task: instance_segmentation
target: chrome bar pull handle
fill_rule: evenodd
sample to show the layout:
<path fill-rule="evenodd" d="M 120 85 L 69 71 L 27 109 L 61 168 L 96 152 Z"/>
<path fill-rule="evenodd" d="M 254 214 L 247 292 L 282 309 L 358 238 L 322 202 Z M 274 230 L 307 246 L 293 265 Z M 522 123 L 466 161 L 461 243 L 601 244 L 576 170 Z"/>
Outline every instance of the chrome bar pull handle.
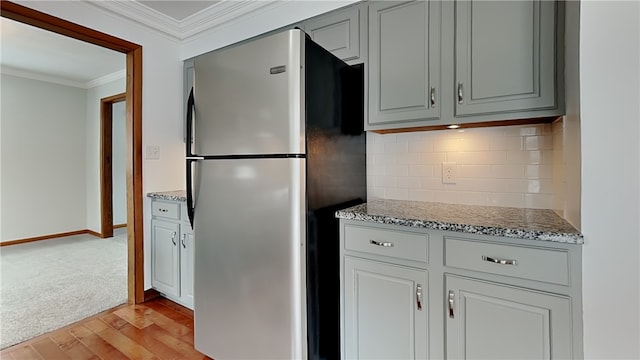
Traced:
<path fill-rule="evenodd" d="M 435 108 L 436 106 L 436 91 L 435 87 L 431 87 L 430 90 L 430 104 L 431 108 Z"/>
<path fill-rule="evenodd" d="M 186 243 L 185 241 L 186 237 L 186 233 L 182 235 L 181 239 L 181 243 L 183 248 L 186 248 Z"/>
<path fill-rule="evenodd" d="M 177 244 L 175 238 L 177 234 L 178 233 L 174 231 L 172 235 L 172 236 L 171 240 L 174 246 L 178 245 Z"/>
<path fill-rule="evenodd" d="M 421 311 L 422 309 L 422 299 L 423 295 L 422 291 L 422 287 L 419 283 L 416 287 L 416 296 L 417 310 Z"/>
<path fill-rule="evenodd" d="M 505 265 L 517 265 L 517 260 L 503 259 L 494 258 L 486 256 L 482 256 L 482 260 L 485 261 L 498 264 Z"/>
<path fill-rule="evenodd" d="M 194 200 L 193 177 L 193 173 L 192 164 L 198 161 L 192 157 L 197 154 L 193 154 L 194 134 L 193 129 L 195 101 L 194 94 L 194 88 L 192 87 L 190 91 L 187 103 L 186 128 L 186 158 L 186 200 L 188 218 L 192 229 L 194 224 L 194 215 L 195 209 Z"/>
<path fill-rule="evenodd" d="M 455 315 L 454 316 L 455 295 L 454 291 L 450 290 L 449 289 L 448 296 L 448 306 L 449 318 L 451 318 L 453 319 Z"/>
<path fill-rule="evenodd" d="M 458 102 L 460 104 L 462 104 L 464 99 L 463 98 L 463 84 L 460 82 L 459 81 L 457 90 Z"/>
<path fill-rule="evenodd" d="M 374 240 L 370 240 L 370 244 L 383 247 L 392 247 L 395 245 L 391 242 L 381 242 Z"/>

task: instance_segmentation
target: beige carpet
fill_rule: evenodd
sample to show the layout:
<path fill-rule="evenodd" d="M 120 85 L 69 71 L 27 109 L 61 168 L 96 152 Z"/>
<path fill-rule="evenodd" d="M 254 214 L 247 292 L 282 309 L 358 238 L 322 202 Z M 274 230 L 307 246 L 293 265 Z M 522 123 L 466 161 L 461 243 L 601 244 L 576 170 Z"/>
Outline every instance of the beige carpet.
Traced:
<path fill-rule="evenodd" d="M 114 238 L 101 239 L 88 235 L 79 235 L 16 245 L 0 247 L 0 348 L 7 347 L 59 328 L 126 302 L 127 298 L 127 248 L 126 229 L 118 229 Z"/>

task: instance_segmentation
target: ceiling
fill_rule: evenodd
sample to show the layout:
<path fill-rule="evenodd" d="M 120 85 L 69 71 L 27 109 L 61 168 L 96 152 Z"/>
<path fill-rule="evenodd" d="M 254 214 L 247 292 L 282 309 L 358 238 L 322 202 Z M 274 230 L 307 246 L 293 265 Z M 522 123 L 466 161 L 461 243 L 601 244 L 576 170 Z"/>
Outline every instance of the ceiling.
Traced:
<path fill-rule="evenodd" d="M 8 19 L 0 18 L 1 33 L 1 49 L 0 62 L 2 73 L 58 83 L 71 86 L 86 88 L 91 87 L 92 83 L 100 79 L 122 77 L 126 64 L 126 55 L 118 52 Z"/>
<path fill-rule="evenodd" d="M 210 7 L 220 1 L 146 1 L 140 0 L 139 3 L 174 19 L 180 21 L 205 9 Z"/>
<path fill-rule="evenodd" d="M 94 86 L 102 80 L 123 77 L 127 59 L 124 54 L 7 19 L 1 18 L 0 66 L 3 73 L 60 83 L 67 85 L 86 88 Z M 128 0 L 130 1 L 91 1 L 90 4 L 100 7 L 164 33 L 179 40 L 211 27 L 241 16 L 243 13 L 268 5 L 270 1 L 229 0 L 209 1 L 143 1 Z M 191 25 L 197 22 L 201 29 Z"/>

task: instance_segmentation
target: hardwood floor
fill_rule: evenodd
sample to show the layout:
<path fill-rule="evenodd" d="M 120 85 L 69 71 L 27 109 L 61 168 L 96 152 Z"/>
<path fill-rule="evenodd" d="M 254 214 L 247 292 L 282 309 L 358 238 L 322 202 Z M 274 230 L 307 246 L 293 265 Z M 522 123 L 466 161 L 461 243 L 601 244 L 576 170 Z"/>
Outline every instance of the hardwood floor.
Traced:
<path fill-rule="evenodd" d="M 106 359 L 211 359 L 194 349 L 193 312 L 188 309 L 163 298 L 157 298 L 138 305 L 123 305 L 66 327 L 3 350 L 0 354 L 0 359 L 30 359 Z"/>

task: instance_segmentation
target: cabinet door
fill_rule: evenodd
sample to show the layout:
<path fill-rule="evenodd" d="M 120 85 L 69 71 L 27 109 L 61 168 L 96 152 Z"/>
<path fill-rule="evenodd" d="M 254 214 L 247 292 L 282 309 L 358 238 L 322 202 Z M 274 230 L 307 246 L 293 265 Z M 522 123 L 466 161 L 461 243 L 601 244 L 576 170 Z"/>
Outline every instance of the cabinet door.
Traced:
<path fill-rule="evenodd" d="M 446 337 L 446 359 L 573 359 L 572 348 L 571 303 L 568 297 L 508 286 L 445 274 L 447 292 Z"/>
<path fill-rule="evenodd" d="M 152 231 L 151 238 L 152 243 L 151 254 L 152 286 L 159 291 L 168 295 L 179 296 L 179 251 L 178 247 L 179 235 L 179 225 L 176 223 L 154 219 L 153 218 L 151 226 Z"/>
<path fill-rule="evenodd" d="M 440 11 L 441 3 L 437 1 L 414 1 L 404 2 L 372 2 L 369 6 L 369 115 L 367 124 L 370 126 L 409 122 L 407 126 L 411 126 L 411 122 L 430 120 L 438 120 L 440 113 L 439 107 L 440 73 Z"/>
<path fill-rule="evenodd" d="M 192 228 L 187 224 L 183 224 L 181 227 L 182 233 L 180 243 L 180 277 L 181 299 L 186 306 L 193 309 L 193 292 L 194 252 L 194 238 Z"/>
<path fill-rule="evenodd" d="M 427 340 L 428 308 L 425 302 L 428 298 L 427 271 L 391 265 L 380 262 L 344 256 L 344 350 L 346 359 L 427 359 Z"/>
<path fill-rule="evenodd" d="M 359 59 L 363 58 L 362 52 L 366 51 L 361 46 L 361 37 L 366 35 L 361 32 L 361 11 L 360 6 L 356 5 L 340 11 L 330 13 L 311 20 L 304 23 L 304 30 L 314 41 L 344 61 L 350 61 L 350 63 L 357 63 Z"/>
<path fill-rule="evenodd" d="M 523 1 L 470 1 L 456 1 L 455 12 L 455 56 L 456 116 L 463 116 L 506 112 L 551 109 L 557 107 L 556 94 L 556 45 L 556 2 L 543 0 Z"/>

